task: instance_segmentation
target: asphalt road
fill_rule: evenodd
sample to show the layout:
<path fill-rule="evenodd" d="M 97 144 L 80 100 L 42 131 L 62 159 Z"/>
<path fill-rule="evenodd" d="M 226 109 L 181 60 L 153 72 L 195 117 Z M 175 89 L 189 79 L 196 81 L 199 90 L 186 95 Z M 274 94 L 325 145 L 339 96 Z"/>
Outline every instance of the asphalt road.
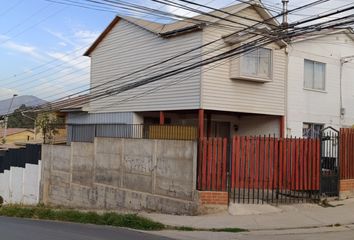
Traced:
<path fill-rule="evenodd" d="M 3 240 L 73 240 L 141 240 L 171 240 L 171 238 L 162 237 L 148 234 L 126 229 L 111 227 L 90 225 L 66 223 L 46 221 L 29 220 L 23 219 L 0 217 L 0 239 Z"/>

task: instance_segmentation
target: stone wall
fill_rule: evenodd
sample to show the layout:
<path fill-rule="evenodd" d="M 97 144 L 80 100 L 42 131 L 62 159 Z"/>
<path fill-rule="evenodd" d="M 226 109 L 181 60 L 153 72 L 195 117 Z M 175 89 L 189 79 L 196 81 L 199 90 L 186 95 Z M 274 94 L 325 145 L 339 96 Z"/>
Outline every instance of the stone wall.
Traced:
<path fill-rule="evenodd" d="M 196 214 L 198 209 L 198 195 L 195 190 L 197 149 L 196 143 L 188 141 L 155 140 L 141 139 L 96 138 L 94 143 L 73 142 L 71 146 L 43 145 L 42 152 L 42 166 L 41 199 L 43 203 L 48 204 L 91 209 L 103 209 L 112 210 L 124 208 L 134 210 L 143 210 L 177 214 Z"/>

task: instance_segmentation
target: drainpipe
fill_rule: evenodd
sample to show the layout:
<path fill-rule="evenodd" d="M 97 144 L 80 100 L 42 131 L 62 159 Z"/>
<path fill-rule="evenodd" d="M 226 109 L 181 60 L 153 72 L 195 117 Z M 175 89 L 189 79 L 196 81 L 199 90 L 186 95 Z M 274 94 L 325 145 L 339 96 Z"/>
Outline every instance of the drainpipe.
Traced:
<path fill-rule="evenodd" d="M 339 113 L 339 117 L 340 115 L 339 122 L 340 127 L 342 127 L 342 121 L 344 118 L 345 113 L 345 109 L 343 107 L 343 91 L 342 86 L 343 76 L 343 72 L 344 64 L 350 62 L 353 58 L 354 60 L 354 55 L 352 56 L 342 57 L 340 60 L 340 74 L 339 89 L 339 93 L 340 97 L 339 102 L 340 100 L 339 106 L 340 104 Z"/>

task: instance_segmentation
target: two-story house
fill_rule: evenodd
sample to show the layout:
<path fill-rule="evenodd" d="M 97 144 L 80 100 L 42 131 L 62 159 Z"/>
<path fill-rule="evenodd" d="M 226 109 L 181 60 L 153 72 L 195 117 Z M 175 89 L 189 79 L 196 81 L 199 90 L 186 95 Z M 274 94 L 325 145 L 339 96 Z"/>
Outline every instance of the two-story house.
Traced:
<path fill-rule="evenodd" d="M 345 127 L 351 127 L 354 123 L 354 60 L 354 34 L 352 29 L 332 29 L 301 37 L 294 40 L 288 47 L 289 56 L 288 67 L 288 82 L 287 119 L 286 117 L 287 134 L 299 137 L 315 137 L 319 135 L 320 129 L 327 126 L 331 126 L 336 128 Z"/>
<path fill-rule="evenodd" d="M 103 32 L 84 55 L 91 57 L 91 94 L 106 92 L 104 97 L 91 99 L 87 113 L 69 113 L 67 122 L 75 131 L 84 125 L 88 127 L 93 124 L 139 124 L 146 123 L 169 124 L 195 124 L 199 126 L 201 136 L 229 137 L 233 135 L 246 135 L 271 134 L 282 135 L 285 128 L 284 119 L 286 112 L 286 86 L 287 68 L 286 43 L 281 41 L 271 43 L 253 51 L 211 64 L 197 67 L 189 71 L 162 78 L 157 81 L 122 92 L 117 93 L 112 90 L 127 83 L 144 80 L 145 78 L 192 65 L 217 54 L 228 51 L 263 35 L 265 31 L 280 26 L 276 19 L 269 20 L 272 16 L 257 0 L 252 3 L 240 3 L 209 14 L 220 17 L 196 16 L 187 21 L 178 21 L 167 25 L 130 17 L 117 16 Z M 229 35 L 256 24 L 257 28 L 241 34 Z M 268 20 L 266 24 L 261 22 Z"/>

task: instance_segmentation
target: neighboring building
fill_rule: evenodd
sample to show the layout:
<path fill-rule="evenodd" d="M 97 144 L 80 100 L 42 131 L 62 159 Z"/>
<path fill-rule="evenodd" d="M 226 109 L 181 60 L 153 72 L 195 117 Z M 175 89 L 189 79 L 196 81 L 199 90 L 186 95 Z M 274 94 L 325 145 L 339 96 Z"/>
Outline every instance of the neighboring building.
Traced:
<path fill-rule="evenodd" d="M 100 99 L 91 100 L 88 109 L 88 114 L 80 113 L 68 113 L 67 123 L 77 130 L 84 129 L 78 125 L 110 124 L 140 124 L 144 123 L 165 124 L 199 124 L 201 136 L 230 137 L 235 134 L 242 135 L 274 134 L 283 135 L 285 108 L 286 63 L 285 42 L 279 41 L 237 58 L 201 67 L 117 94 L 111 93 L 111 96 Z M 193 17 L 195 23 L 185 22 L 177 22 L 170 24 L 161 24 L 129 17 L 116 17 L 84 55 L 91 57 L 91 88 L 96 88 L 93 92 L 104 89 L 108 86 L 114 88 L 128 80 L 139 80 L 143 77 L 131 79 L 125 75 L 192 49 L 196 50 L 183 56 L 141 72 L 140 76 L 147 76 L 155 71 L 160 72 L 166 67 L 172 70 L 182 66 L 189 66 L 197 62 L 246 43 L 249 37 L 265 34 L 270 27 L 278 26 L 278 22 L 271 20 L 267 26 L 259 24 L 259 30 L 245 35 L 235 35 L 231 38 L 226 37 L 231 33 L 271 17 L 270 13 L 265 10 L 259 2 L 254 4 L 242 3 L 223 9 L 231 14 L 226 14 L 216 11 L 211 13 L 230 20 L 228 21 L 202 16 Z M 198 47 L 212 41 L 217 42 L 202 48 Z M 223 47 L 216 52 L 207 52 L 218 47 Z M 208 24 L 200 23 L 201 19 L 208 21 Z M 226 28 L 222 24 L 234 26 Z M 119 81 L 112 81 L 121 78 Z M 109 94 L 109 90 L 104 90 Z"/>
<path fill-rule="evenodd" d="M 320 129 L 327 126 L 331 126 L 336 128 L 353 126 L 354 122 L 354 60 L 354 34 L 352 29 L 332 29 L 295 39 L 289 47 L 288 80 L 288 97 L 287 108 L 288 110 L 286 123 L 287 127 L 287 134 L 299 137 L 314 137 L 318 136 Z"/>
<path fill-rule="evenodd" d="M 29 129 L 23 128 L 9 128 L 7 129 L 6 144 L 10 144 L 20 142 L 28 142 L 34 140 L 34 131 Z M 1 139 L 4 135 L 4 128 L 0 128 L 0 133 Z"/>

